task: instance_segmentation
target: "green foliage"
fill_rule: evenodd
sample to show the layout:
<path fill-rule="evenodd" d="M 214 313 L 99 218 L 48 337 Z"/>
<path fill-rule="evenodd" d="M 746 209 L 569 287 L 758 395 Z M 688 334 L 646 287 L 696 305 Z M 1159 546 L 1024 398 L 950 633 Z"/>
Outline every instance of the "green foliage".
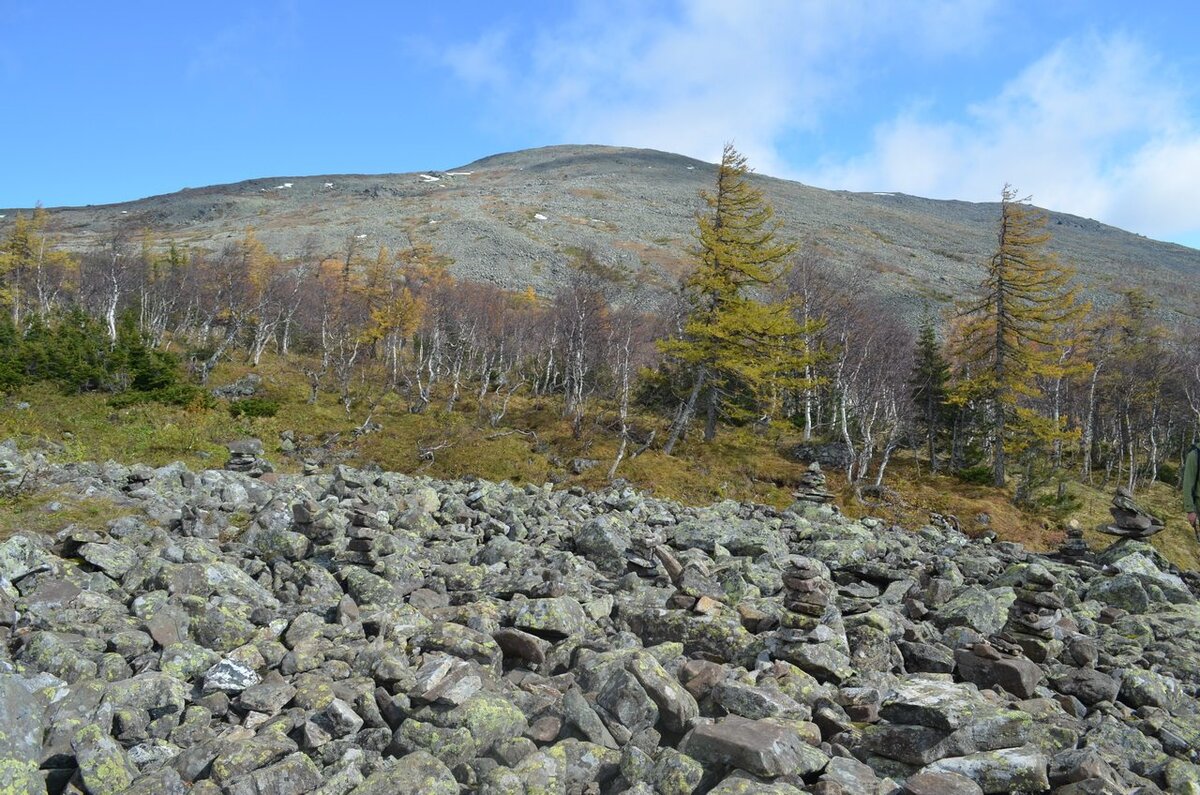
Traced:
<path fill-rule="evenodd" d="M 0 316 L 0 392 L 8 392 L 24 383 L 20 354 L 21 340 L 9 316 Z"/>
<path fill-rule="evenodd" d="M 1065 489 L 1051 491 L 1038 496 L 1034 501 L 1034 507 L 1041 511 L 1049 514 L 1056 519 L 1062 520 L 1079 511 L 1083 506 L 1083 500 Z"/>
<path fill-rule="evenodd" d="M 168 352 L 153 349 L 149 347 L 138 329 L 136 319 L 132 312 L 126 312 L 117 327 L 117 338 L 112 350 L 110 367 L 120 386 L 141 392 L 155 392 L 175 385 L 179 378 L 179 364 L 177 359 Z"/>
<path fill-rule="evenodd" d="M 17 356 L 20 362 L 21 384 L 51 380 L 68 394 L 102 389 L 108 380 L 111 351 L 110 343 L 101 324 L 77 307 L 68 311 L 55 322 L 47 323 L 38 318 L 33 320 L 18 343 Z"/>
<path fill-rule="evenodd" d="M 665 413 L 676 408 L 678 400 L 674 386 L 677 377 L 665 363 L 657 368 L 643 368 L 638 374 L 634 396 L 635 405 L 648 410 Z"/>
<path fill-rule="evenodd" d="M 7 391 L 38 382 L 51 382 L 68 395 L 102 390 L 113 393 L 112 406 L 125 406 L 152 401 L 178 406 L 201 407 L 208 405 L 205 391 L 185 382 L 178 359 L 170 353 L 151 348 L 138 330 L 135 317 L 127 313 L 118 325 L 116 341 L 110 340 L 106 327 L 77 306 L 45 321 L 35 315 L 22 333 L 17 330 L 9 316 L 0 319 L 0 389 Z"/>
<path fill-rule="evenodd" d="M 274 417 L 279 412 L 280 402 L 259 397 L 251 397 L 232 401 L 228 408 L 231 418 L 253 418 Z"/>
<path fill-rule="evenodd" d="M 107 404 L 115 408 L 122 408 L 149 403 L 154 403 L 191 409 L 209 409 L 215 406 L 216 400 L 202 387 L 188 383 L 175 383 L 161 388 L 148 391 L 127 390 L 110 397 Z"/>
<path fill-rule="evenodd" d="M 718 413 L 730 419 L 743 419 L 762 410 L 770 393 L 804 384 L 801 374 L 809 357 L 802 341 L 806 330 L 795 318 L 788 303 L 768 304 L 757 294 L 780 277 L 784 261 L 795 251 L 795 245 L 775 239 L 780 225 L 761 191 L 750 185 L 745 157 L 727 144 L 718 173 L 716 192 L 702 194 L 711 212 L 698 218 L 698 246 L 693 252 L 698 264 L 683 283 L 690 307 L 681 335 L 661 342 L 660 349 L 688 372 L 692 395 L 681 417 L 685 424 L 698 397 L 707 411 L 705 438 L 712 440 Z"/>
<path fill-rule="evenodd" d="M 960 469 L 954 474 L 961 482 L 972 485 L 983 486 L 990 485 L 992 480 L 992 470 L 990 465 L 986 464 L 973 466 Z"/>
<path fill-rule="evenodd" d="M 937 441 L 946 419 L 950 366 L 941 353 L 932 317 L 928 316 L 923 320 L 919 333 L 914 366 L 909 382 L 911 399 L 918 412 L 919 421 L 925 428 L 928 455 L 932 466 L 937 467 Z"/>
<path fill-rule="evenodd" d="M 1165 462 L 1159 465 L 1157 472 L 1157 480 L 1170 486 L 1174 486 L 1180 483 L 1181 472 L 1180 467 L 1170 462 Z"/>

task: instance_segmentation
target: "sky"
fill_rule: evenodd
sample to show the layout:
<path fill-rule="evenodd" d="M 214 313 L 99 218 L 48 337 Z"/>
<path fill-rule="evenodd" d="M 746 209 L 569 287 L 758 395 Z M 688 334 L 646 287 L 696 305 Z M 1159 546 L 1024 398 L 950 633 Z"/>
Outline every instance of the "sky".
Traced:
<path fill-rule="evenodd" d="M 832 189 L 901 192 L 936 198 L 996 201 L 1006 182 L 1041 206 L 1103 221 L 1151 237 L 1200 248 L 1200 5 L 1193 0 L 725 0 L 523 0 L 466 2 L 271 0 L 207 0 L 203 3 L 0 0 L 0 207 L 100 204 L 254 177 L 446 170 L 495 153 L 555 144 L 590 143 L 656 148 L 714 161 L 731 140 L 759 172 Z"/>

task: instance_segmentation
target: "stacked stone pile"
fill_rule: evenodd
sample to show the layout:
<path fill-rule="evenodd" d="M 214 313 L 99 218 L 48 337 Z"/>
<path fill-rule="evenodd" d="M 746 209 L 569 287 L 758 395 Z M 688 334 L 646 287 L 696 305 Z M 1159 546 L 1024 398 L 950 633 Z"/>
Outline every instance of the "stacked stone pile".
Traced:
<path fill-rule="evenodd" d="M 930 526 L 908 530 L 840 516 L 830 506 L 801 500 L 785 511 L 731 502 L 689 508 L 619 488 L 595 492 L 470 481 L 444 482 L 337 466 L 331 473 L 254 478 L 244 472 L 79 463 L 59 465 L 0 443 L 0 471 L 55 500 L 105 499 L 121 507 L 119 516 L 47 535 L 19 533 L 0 542 L 0 793 L 187 795 L 685 794 L 1161 793 L 1200 792 L 1200 605 L 1190 583 L 1141 540 L 1125 538 L 1084 566 L 1032 554 L 1015 544 L 976 542 L 951 529 Z"/>
<path fill-rule="evenodd" d="M 1073 519 L 1068 524 L 1065 530 L 1065 539 L 1059 551 L 1059 555 L 1071 561 L 1079 561 L 1085 559 L 1090 553 L 1090 549 L 1084 537 L 1084 531 L 1078 521 Z"/>
<path fill-rule="evenodd" d="M 273 467 L 263 456 L 264 449 L 261 441 L 257 439 L 245 439 L 232 442 L 227 445 L 229 456 L 225 466 L 226 471 L 243 473 L 255 477 L 260 477 L 264 474 L 273 471 Z"/>
<path fill-rule="evenodd" d="M 1164 523 L 1159 519 L 1137 505 L 1129 491 L 1123 487 L 1118 487 L 1109 510 L 1113 517 L 1113 523 L 1098 527 L 1100 532 L 1125 538 L 1146 538 L 1160 532 L 1164 527 Z"/>
<path fill-rule="evenodd" d="M 818 462 L 814 461 L 808 467 L 805 473 L 801 475 L 799 487 L 793 496 L 800 501 L 818 504 L 824 504 L 830 502 L 834 496 L 827 488 L 827 480 Z"/>
<path fill-rule="evenodd" d="M 1033 563 L 1019 568 L 1014 573 L 1014 591 L 1015 599 L 1009 609 L 1008 620 L 1004 626 L 1002 638 L 1017 645 L 1031 659 L 1040 663 L 1058 656 L 1063 647 L 1063 636 L 1073 630 L 1073 622 L 1064 619 L 1065 600 L 1054 590 L 1059 584 L 1057 579 L 1044 565 Z"/>

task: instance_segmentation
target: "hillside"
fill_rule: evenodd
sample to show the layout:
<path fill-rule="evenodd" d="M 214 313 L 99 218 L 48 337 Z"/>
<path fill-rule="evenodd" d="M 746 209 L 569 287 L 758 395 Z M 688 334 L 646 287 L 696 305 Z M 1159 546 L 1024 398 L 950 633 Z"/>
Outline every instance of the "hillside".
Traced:
<path fill-rule="evenodd" d="M 652 300 L 687 265 L 700 191 L 713 183 L 715 165 L 664 152 L 600 146 L 558 146 L 497 155 L 455 168 L 406 174 L 275 177 L 200 188 L 113 205 L 52 209 L 55 228 L 69 248 L 94 246 L 121 228 L 147 229 L 190 246 L 217 249 L 252 225 L 269 248 L 288 256 L 305 250 L 336 256 L 352 237 L 362 248 L 406 248 L 414 234 L 454 261 L 453 271 L 462 278 L 518 289 L 531 284 L 545 293 L 561 282 L 581 250 L 594 250 L 602 261 L 627 270 L 641 287 L 642 300 Z M 879 274 L 879 284 L 907 312 L 927 301 L 944 302 L 972 288 L 979 278 L 978 266 L 991 252 L 998 204 L 928 200 L 908 195 L 831 191 L 766 176 L 755 176 L 793 238 L 815 245 L 822 258 L 843 266 L 863 266 Z M 1051 212 L 1053 249 L 1078 270 L 1095 303 L 1104 306 L 1117 288 L 1139 285 L 1160 299 L 1162 309 L 1176 321 L 1194 316 L 1193 304 L 1177 286 L 1200 272 L 1200 251 L 1147 238 L 1072 215 Z M 5 210 L 0 235 L 16 211 Z"/>

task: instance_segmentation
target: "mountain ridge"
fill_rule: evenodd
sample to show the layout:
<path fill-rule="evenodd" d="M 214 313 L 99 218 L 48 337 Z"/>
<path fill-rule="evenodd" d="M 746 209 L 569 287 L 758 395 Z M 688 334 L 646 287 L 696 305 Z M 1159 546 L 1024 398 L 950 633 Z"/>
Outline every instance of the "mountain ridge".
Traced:
<path fill-rule="evenodd" d="M 716 165 L 658 150 L 595 145 L 559 145 L 492 154 L 455 168 L 422 172 L 264 177 L 194 188 L 112 204 L 49 208 L 55 232 L 67 247 L 78 250 L 101 244 L 115 233 L 151 228 L 159 236 L 195 248 L 217 250 L 252 226 L 265 245 L 288 257 L 304 250 L 337 257 L 352 237 L 366 250 L 383 244 L 395 251 L 421 239 L 454 261 L 451 270 L 458 277 L 518 289 L 531 285 L 546 294 L 565 282 L 582 252 L 589 251 L 607 265 L 629 273 L 636 301 L 655 301 L 686 270 L 696 215 L 703 207 L 699 192 L 712 184 Z M 865 267 L 878 287 L 910 316 L 926 304 L 944 304 L 974 289 L 993 246 L 999 203 L 931 199 L 895 192 L 859 192 L 828 190 L 756 173 L 753 178 L 774 206 L 787 234 L 842 271 Z M 1052 250 L 1076 270 L 1091 299 L 1101 305 L 1113 303 L 1122 288 L 1140 286 L 1159 300 L 1162 314 L 1180 319 L 1196 317 L 1189 297 L 1179 289 L 1179 277 L 1200 274 L 1200 250 L 1152 239 L 1079 216 L 1047 210 Z M 5 210 L 0 233 L 18 210 Z"/>

